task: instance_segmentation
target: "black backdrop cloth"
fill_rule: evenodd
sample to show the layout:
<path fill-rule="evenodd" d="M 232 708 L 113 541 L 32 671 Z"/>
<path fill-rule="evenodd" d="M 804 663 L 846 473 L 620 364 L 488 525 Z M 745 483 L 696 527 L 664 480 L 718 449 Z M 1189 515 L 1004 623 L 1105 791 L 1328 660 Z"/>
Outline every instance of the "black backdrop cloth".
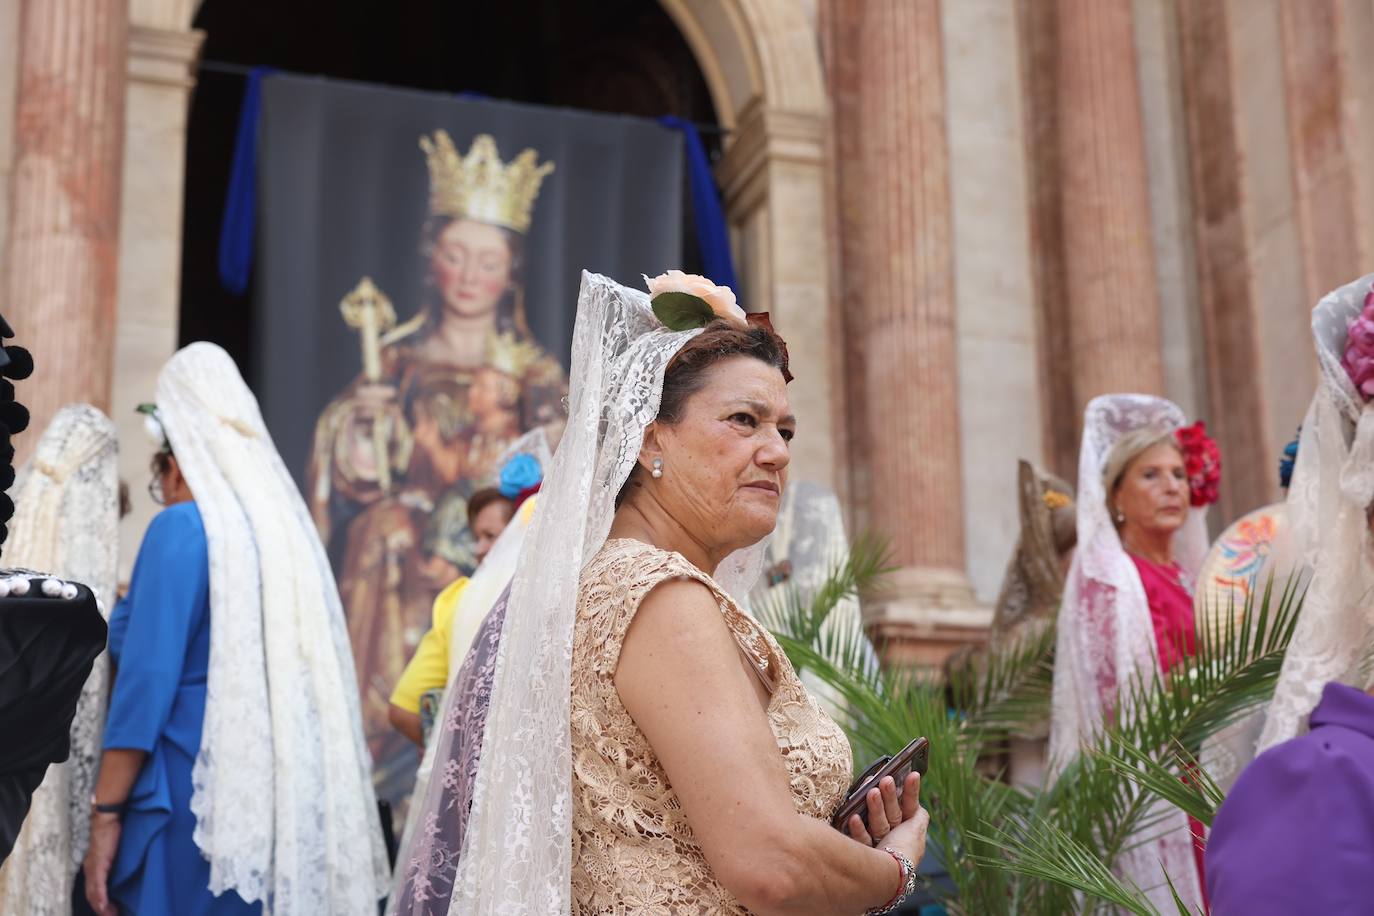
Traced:
<path fill-rule="evenodd" d="M 10 854 L 28 810 L 33 792 L 42 781 L 49 765 L 66 760 L 69 753 L 69 730 L 83 686 L 95 660 L 106 645 L 107 627 L 90 589 L 79 585 L 77 598 L 71 600 L 42 596 L 41 577 L 32 579 L 26 596 L 0 598 L 0 863 Z"/>

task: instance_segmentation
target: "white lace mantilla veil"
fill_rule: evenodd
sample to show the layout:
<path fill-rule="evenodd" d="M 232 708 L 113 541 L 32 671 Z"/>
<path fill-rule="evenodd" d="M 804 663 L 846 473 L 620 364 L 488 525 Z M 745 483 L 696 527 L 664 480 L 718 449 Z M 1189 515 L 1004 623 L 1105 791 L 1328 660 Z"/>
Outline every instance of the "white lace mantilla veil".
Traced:
<path fill-rule="evenodd" d="M 119 500 L 116 431 L 111 421 L 95 407 L 75 403 L 59 410 L 45 431 L 13 491 L 16 508 L 5 553 L 6 565 L 48 572 L 60 578 L 87 584 L 96 595 L 102 614 L 108 614 L 116 593 Z M 71 913 L 71 884 L 86 852 L 89 838 L 89 806 L 99 762 L 109 668 L 108 656 L 103 652 L 96 660 L 80 695 L 70 730 L 71 746 L 68 760 L 50 766 L 32 800 L 32 805 L 13 850 L 0 869 L 0 912 L 38 916 Z"/>
<path fill-rule="evenodd" d="M 452 683 L 485 617 L 514 576 L 530 520 L 526 513 L 534 508 L 534 504 L 523 504 L 498 537 L 460 595 L 451 626 L 448 665 L 448 682 Z M 544 427 L 539 427 L 515 439 L 494 465 L 498 471 L 512 458 L 521 454 L 529 455 L 539 463 L 541 473 L 550 467 L 552 458 Z"/>
<path fill-rule="evenodd" d="M 1183 410 L 1164 398 L 1138 394 L 1113 394 L 1094 398 L 1086 408 L 1078 477 L 1077 542 L 1058 617 L 1049 754 L 1050 775 L 1057 775 L 1101 726 L 1119 688 L 1158 665 L 1150 611 L 1138 571 L 1124 549 L 1110 516 L 1102 474 L 1113 447 L 1124 434 L 1140 428 L 1154 428 L 1164 435 L 1187 424 Z M 1150 832 L 1119 858 L 1120 871 L 1137 884 L 1162 913 L 1176 910 L 1161 866 L 1189 907 L 1200 908 L 1202 899 L 1187 819 L 1181 810 L 1161 806 L 1145 819 L 1151 823 Z M 1194 509 L 1174 538 L 1175 559 L 1190 577 L 1195 577 L 1208 549 L 1204 513 Z"/>
<path fill-rule="evenodd" d="M 1327 681 L 1339 681 L 1363 688 L 1368 686 L 1359 666 L 1370 646 L 1371 627 L 1374 623 L 1374 568 L 1371 564 L 1371 540 L 1365 510 L 1374 500 L 1374 406 L 1361 399 L 1341 364 L 1350 322 L 1358 316 L 1374 279 L 1372 274 L 1332 291 L 1321 299 L 1312 313 L 1312 328 L 1321 378 L 1303 423 L 1299 449 L 1286 507 L 1298 556 L 1313 573 L 1256 749 L 1260 752 L 1303 731 Z"/>
<path fill-rule="evenodd" d="M 535 507 L 533 498 L 522 505 L 493 544 L 485 558 L 472 575 L 460 595 L 450 628 L 447 682 L 436 723 L 448 720 L 449 705 L 453 700 L 452 684 L 484 619 L 513 577 L 530 520 L 529 512 Z M 497 471 L 516 455 L 525 454 L 535 458 L 542 470 L 550 467 L 551 453 L 544 427 L 538 427 L 516 439 L 495 463 Z M 439 742 L 431 739 L 423 749 L 411 798 L 424 799 Z M 407 817 L 400 846 L 403 852 L 409 851 L 420 816 L 413 814 Z M 406 879 L 406 869 L 397 867 L 393 876 L 393 900 L 397 899 Z"/>
<path fill-rule="evenodd" d="M 571 911 L 571 803 L 572 781 L 570 722 L 571 648 L 580 572 L 605 542 L 612 520 L 616 495 L 637 461 L 645 428 L 657 416 L 665 368 L 696 331 L 670 332 L 653 315 L 647 294 L 620 286 L 604 276 L 583 272 L 573 342 L 567 427 L 545 476 L 508 599 L 468 823 L 448 905 L 438 909 L 465 916 L 565 915 Z M 715 575 L 734 595 L 744 595 L 761 569 L 763 543 L 729 556 Z M 433 779 L 419 818 L 453 816 L 440 810 L 442 780 Z M 430 863 L 435 874 L 452 866 L 452 856 L 435 854 Z M 427 904 L 415 912 L 435 913 Z"/>
<path fill-rule="evenodd" d="M 194 343 L 175 354 L 159 374 L 157 415 L 194 497 L 207 534 L 210 569 L 211 642 L 203 735 L 193 771 L 192 809 L 196 816 L 195 842 L 210 865 L 210 890 L 217 894 L 233 887 L 247 901 L 263 900 L 264 912 L 284 914 L 327 913 L 372 916 L 386 890 L 388 869 L 361 723 L 356 679 L 340 599 L 324 550 L 300 494 L 277 452 L 254 399 L 227 353 L 211 343 Z"/>

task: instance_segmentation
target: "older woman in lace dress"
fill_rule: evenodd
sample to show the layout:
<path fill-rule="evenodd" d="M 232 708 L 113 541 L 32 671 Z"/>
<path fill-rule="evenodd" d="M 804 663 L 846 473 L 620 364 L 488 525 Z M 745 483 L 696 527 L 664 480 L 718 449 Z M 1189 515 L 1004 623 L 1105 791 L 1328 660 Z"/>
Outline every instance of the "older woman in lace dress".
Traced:
<path fill-rule="evenodd" d="M 748 324 L 726 289 L 656 290 L 656 301 L 588 274 L 579 301 L 569 428 L 553 464 L 510 593 L 495 609 L 459 676 L 440 738 L 446 778 L 431 785 L 395 908 L 400 913 L 883 913 L 903 900 L 924 849 L 927 818 L 918 805 L 918 777 L 870 793 L 868 829 L 855 817 L 847 837 L 827 823 L 851 780 L 850 748 L 844 734 L 808 693 L 775 641 L 736 602 L 760 569 L 760 543 L 774 527 L 796 425 L 788 403 L 786 350 L 769 328 Z M 474 723 L 463 697 L 490 697 L 484 723 Z M 468 679 L 483 657 L 491 676 Z M 716 304 L 702 313 L 693 299 Z"/>

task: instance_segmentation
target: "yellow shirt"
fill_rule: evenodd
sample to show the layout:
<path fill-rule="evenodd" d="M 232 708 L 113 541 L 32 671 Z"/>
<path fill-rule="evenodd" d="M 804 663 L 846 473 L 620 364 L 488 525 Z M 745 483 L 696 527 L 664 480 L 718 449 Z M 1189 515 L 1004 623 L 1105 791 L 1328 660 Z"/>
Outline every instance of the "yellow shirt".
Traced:
<path fill-rule="evenodd" d="M 413 713 L 419 714 L 421 696 L 430 690 L 443 689 L 448 680 L 450 634 L 456 608 L 469 579 L 463 576 L 447 586 L 435 599 L 432 610 L 432 627 L 422 638 L 413 656 L 404 670 L 390 698 L 391 704 Z"/>

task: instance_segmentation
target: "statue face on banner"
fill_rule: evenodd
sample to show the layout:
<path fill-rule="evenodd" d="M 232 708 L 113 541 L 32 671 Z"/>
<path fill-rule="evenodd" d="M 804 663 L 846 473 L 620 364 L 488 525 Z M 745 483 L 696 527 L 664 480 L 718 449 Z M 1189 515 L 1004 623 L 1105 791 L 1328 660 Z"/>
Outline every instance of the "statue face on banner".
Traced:
<path fill-rule="evenodd" d="M 453 317 L 473 319 L 491 316 L 496 312 L 502 297 L 512 285 L 515 254 L 510 233 L 499 227 L 469 219 L 458 218 L 448 222 L 434 240 L 430 263 L 430 277 L 438 294 L 437 299 L 445 312 Z"/>

